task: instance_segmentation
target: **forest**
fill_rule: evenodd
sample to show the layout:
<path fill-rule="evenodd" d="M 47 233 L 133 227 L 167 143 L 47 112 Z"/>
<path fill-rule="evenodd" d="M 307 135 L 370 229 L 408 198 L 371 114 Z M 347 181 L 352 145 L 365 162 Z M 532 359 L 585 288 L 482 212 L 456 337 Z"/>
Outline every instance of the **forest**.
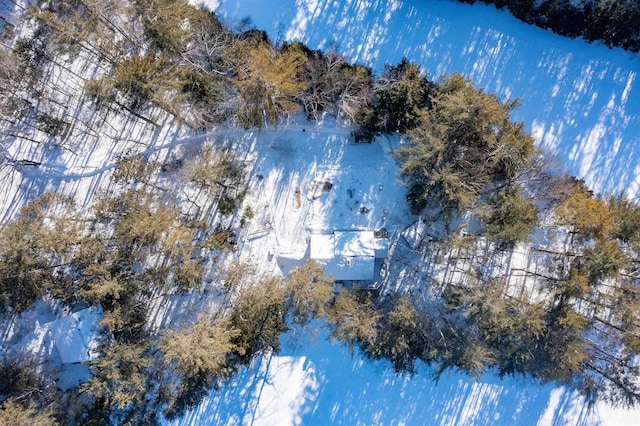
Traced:
<path fill-rule="evenodd" d="M 530 24 L 549 29 L 558 34 L 574 38 L 581 37 L 590 42 L 599 41 L 610 47 L 620 47 L 635 53 L 640 52 L 640 31 L 636 25 L 640 20 L 640 3 L 636 0 L 582 0 L 578 1 L 564 0 L 478 0 L 484 3 L 492 4 L 499 8 L 505 8 L 518 19 Z M 459 0 L 459 1 L 473 4 L 477 0 Z"/>
<path fill-rule="evenodd" d="M 639 406 L 640 300 L 638 273 L 640 246 L 640 206 L 622 194 L 595 194 L 582 181 L 563 172 L 550 153 L 539 151 L 523 123 L 511 121 L 510 113 L 519 106 L 519 99 L 500 99 L 457 74 L 432 79 L 409 59 L 386 66 L 378 76 L 371 68 L 349 62 L 337 49 L 313 50 L 300 43 L 275 43 L 247 22 L 227 27 L 214 13 L 181 0 L 57 0 L 37 3 L 4 19 L 0 57 L 0 128 L 3 138 L 50 145 L 62 151 L 74 151 L 74 138 L 105 144 L 132 143 L 141 149 L 119 155 L 105 185 L 84 206 L 59 191 L 47 190 L 30 198 L 0 229 L 0 314 L 7 319 L 28 311 L 39 297 L 54 297 L 70 307 L 101 306 L 99 357 L 90 362 L 91 379 L 68 391 L 62 391 L 25 355 L 4 347 L 0 355 L 0 424 L 158 424 L 162 418 L 175 419 L 222 386 L 239 368 L 266 351 L 278 352 L 283 331 L 322 320 L 332 338 L 372 359 L 387 359 L 398 374 L 413 374 L 417 361 L 432 365 L 436 377 L 448 369 L 459 369 L 475 377 L 487 370 L 570 386 L 589 400 L 630 407 Z M 351 129 L 354 142 L 375 144 L 377 136 L 397 133 L 408 141 L 393 152 L 412 212 L 419 221 L 444 224 L 444 231 L 432 237 L 422 251 L 439 254 L 441 263 L 471 257 L 461 281 L 415 283 L 435 292 L 432 304 L 424 307 L 407 292 L 351 288 L 335 293 L 332 280 L 311 260 L 284 276 L 265 276 L 251 263 L 229 260 L 238 247 L 238 236 L 255 216 L 255 207 L 246 203 L 249 174 L 241 153 L 228 144 L 204 141 L 195 151 L 171 161 L 161 161 L 145 149 L 143 137 L 110 132 L 116 121 L 138 123 L 159 136 L 165 122 L 195 134 L 224 126 L 243 128 L 278 128 L 299 113 L 312 122 L 330 116 Z M 482 265 L 526 243 L 534 233 L 548 233 L 562 249 L 546 251 L 546 271 L 530 277 L 535 288 L 513 287 L 509 277 L 489 273 Z M 204 308 L 187 323 L 158 326 L 150 316 L 157 299 L 199 293 L 211 275 L 222 304 Z M 44 166 L 40 162 L 13 157 L 3 148 L 3 165 L 17 171 Z M 630 37 L 603 41 L 637 51 L 638 39 Z M 73 81 L 56 80 L 53 69 L 62 69 Z"/>

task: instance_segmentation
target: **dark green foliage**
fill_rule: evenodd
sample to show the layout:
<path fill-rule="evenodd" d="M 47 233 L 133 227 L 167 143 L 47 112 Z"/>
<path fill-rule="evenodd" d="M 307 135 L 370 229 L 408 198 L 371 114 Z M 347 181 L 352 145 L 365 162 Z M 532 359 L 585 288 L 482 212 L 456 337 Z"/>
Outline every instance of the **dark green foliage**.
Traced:
<path fill-rule="evenodd" d="M 422 114 L 429 105 L 429 98 L 432 86 L 426 75 L 422 74 L 419 67 L 405 58 L 396 66 L 386 65 L 374 88 L 372 105 L 361 110 L 357 119 L 359 127 L 355 130 L 354 135 L 356 141 L 371 141 L 374 136 L 379 133 L 390 133 L 395 132 L 404 133 L 418 126 Z"/>
<path fill-rule="evenodd" d="M 40 37 L 35 35 L 31 38 L 19 38 L 16 42 L 14 49 L 14 53 L 26 69 L 30 69 L 37 68 L 43 64 L 46 56 L 46 45 Z"/>
<path fill-rule="evenodd" d="M 137 343 L 114 343 L 104 348 L 100 357 L 92 361 L 90 366 L 93 376 L 88 382 L 81 386 L 81 390 L 94 399 L 96 406 L 102 408 L 107 413 L 115 413 L 119 411 L 122 415 L 126 414 L 125 408 L 142 407 L 150 385 L 149 381 L 151 377 L 149 369 L 152 364 L 152 359 L 149 342 L 142 341 Z"/>
<path fill-rule="evenodd" d="M 386 313 L 379 319 L 375 342 L 363 348 L 365 354 L 377 359 L 387 359 L 391 361 L 397 373 L 414 373 L 415 360 L 420 357 L 424 358 L 427 351 L 427 343 L 425 336 L 426 321 L 420 317 L 410 298 L 400 294 L 393 294 L 381 303 L 380 308 Z"/>
<path fill-rule="evenodd" d="M 411 62 L 404 58 L 397 66 L 386 65 L 374 88 L 374 107 L 378 120 L 377 125 L 380 130 L 387 133 L 394 132 L 404 133 L 409 130 L 415 128 L 419 123 L 420 115 L 428 106 L 431 84 L 426 76 L 421 71 L 417 64 Z"/>
<path fill-rule="evenodd" d="M 38 396 L 46 386 L 42 381 L 39 375 L 36 365 L 26 357 L 21 357 L 16 354 L 11 354 L 4 356 L 0 360 L 0 401 L 10 395 L 23 401 L 29 401 L 34 402 L 34 397 Z"/>
<path fill-rule="evenodd" d="M 537 223 L 537 210 L 531 200 L 524 198 L 520 189 L 516 187 L 511 187 L 505 191 L 497 194 L 492 198 L 489 204 L 492 209 L 491 214 L 487 221 L 487 237 L 491 240 L 496 242 L 499 249 L 504 250 L 512 249 L 518 242 L 525 241 L 530 232 Z"/>
<path fill-rule="evenodd" d="M 333 281 L 325 275 L 322 266 L 312 260 L 308 260 L 304 265 L 293 270 L 290 274 L 285 283 L 285 304 L 294 324 L 303 326 L 308 324 L 311 319 L 320 319 L 324 317 L 326 310 L 326 306 L 329 302 L 332 296 L 333 288 Z"/>
<path fill-rule="evenodd" d="M 637 254 L 640 254 L 640 205 L 624 196 L 623 194 L 611 195 L 608 200 L 608 206 L 613 218 L 614 228 L 611 234 L 613 238 L 617 239 L 624 244 L 631 246 Z"/>
<path fill-rule="evenodd" d="M 410 189 L 409 198 L 413 213 L 418 213 L 430 202 L 444 209 L 446 217 L 460 213 L 474 205 L 482 195 L 491 195 L 495 188 L 512 182 L 521 166 L 527 162 L 534 153 L 533 138 L 522 130 L 522 124 L 510 122 L 509 113 L 517 105 L 517 101 L 501 103 L 496 97 L 474 87 L 455 73 L 436 86 L 431 102 L 432 106 L 423 116 L 419 126 L 410 133 L 411 139 L 393 154 L 401 163 L 401 173 Z"/>
<path fill-rule="evenodd" d="M 279 278 L 266 278 L 254 283 L 250 286 L 240 290 L 233 303 L 233 309 L 230 317 L 232 326 L 239 331 L 239 336 L 232 341 L 238 348 L 239 359 L 243 362 L 249 362 L 254 355 L 268 350 L 272 350 L 277 353 L 280 349 L 280 335 L 287 329 L 286 317 L 285 294 Z"/>
<path fill-rule="evenodd" d="M 233 213 L 237 208 L 236 199 L 226 196 L 224 196 L 219 199 L 218 204 L 218 208 L 220 212 L 223 216 L 227 216 Z"/>
<path fill-rule="evenodd" d="M 606 278 L 611 277 L 617 277 L 618 273 L 628 265 L 628 257 L 621 251 L 618 240 L 604 239 L 596 239 L 594 246 L 588 246 L 584 251 L 584 255 L 576 260 L 580 268 L 586 272 L 589 277 L 590 282 L 597 283 Z"/>
<path fill-rule="evenodd" d="M 569 0 L 479 0 L 485 3 L 493 4 L 500 8 L 505 7 L 516 17 L 525 22 L 550 29 L 559 34 L 570 37 L 582 36 L 589 41 L 600 41 L 610 47 L 619 46 L 633 52 L 640 52 L 640 33 L 636 22 L 640 22 L 640 4 L 635 0 L 600 0 L 586 1 L 582 4 L 576 5 Z M 459 0 L 473 4 L 476 0 Z"/>
<path fill-rule="evenodd" d="M 68 131 L 69 127 L 69 123 L 59 118 L 53 116 L 46 113 L 38 115 L 37 121 L 43 131 L 51 136 L 55 137 L 59 136 L 64 137 Z"/>
<path fill-rule="evenodd" d="M 640 30 L 637 24 L 640 20 L 640 4 L 634 0 L 597 0 L 592 5 L 588 3 L 585 5 L 584 12 L 586 29 L 582 35 L 588 40 L 592 41 L 601 40 L 610 47 L 619 46 L 631 51 L 636 52 L 640 51 Z"/>
<path fill-rule="evenodd" d="M 191 120 L 196 127 L 206 127 L 212 124 L 223 121 L 226 117 L 224 111 L 220 110 L 220 105 L 224 100 L 226 95 L 224 83 L 221 79 L 201 70 L 200 68 L 190 67 L 184 73 L 182 77 L 182 85 L 181 90 L 188 95 L 191 108 Z"/>
<path fill-rule="evenodd" d="M 186 45 L 189 39 L 189 31 L 185 24 L 190 21 L 194 21 L 199 10 L 189 5 L 187 1 L 179 0 L 136 0 L 134 4 L 142 22 L 145 37 L 150 41 L 152 49 L 165 52 L 169 54 L 177 54 L 186 49 Z"/>
<path fill-rule="evenodd" d="M 152 100 L 158 102 L 162 102 L 160 97 L 163 90 L 169 89 L 179 84 L 176 80 L 177 75 L 175 67 L 164 57 L 156 55 L 156 51 L 152 51 L 144 56 L 134 56 L 133 58 L 122 61 L 113 71 L 113 87 L 120 92 L 122 96 L 126 99 L 129 107 L 134 110 L 140 109 L 146 103 Z"/>
<path fill-rule="evenodd" d="M 375 343 L 378 332 L 377 326 L 379 321 L 383 314 L 377 307 L 372 294 L 368 291 L 343 289 L 335 298 L 327 310 L 327 322 L 330 328 L 331 338 L 339 341 L 345 344 L 352 350 L 355 345 L 359 345 L 365 348 Z"/>
<path fill-rule="evenodd" d="M 234 230 L 230 228 L 225 228 L 218 224 L 215 229 L 208 235 L 202 246 L 209 249 L 225 251 L 226 250 L 235 251 L 237 244 L 237 236 Z"/>
<path fill-rule="evenodd" d="M 634 266 L 640 244 L 640 207 L 618 195 L 606 202 L 593 196 L 583 182 L 558 176 L 545 196 L 550 173 L 533 167 L 534 143 L 521 124 L 508 119 L 517 102 L 503 102 L 454 74 L 435 85 L 408 59 L 386 67 L 377 80 L 369 68 L 348 63 L 337 51 L 313 51 L 300 43 L 273 45 L 262 30 L 230 31 L 212 14 L 193 8 L 184 0 L 136 0 L 129 10 L 112 3 L 53 1 L 30 14 L 39 22 L 33 38 L 17 40 L 15 52 L 1 56 L 0 83 L 16 97 L 3 105 L 2 114 L 14 120 L 32 101 L 21 95 L 42 85 L 34 85 L 52 52 L 86 52 L 107 72 L 85 84 L 85 93 L 98 109 L 117 105 L 141 120 L 145 118 L 133 110 L 150 105 L 164 109 L 182 122 L 201 129 L 234 116 L 245 128 L 275 123 L 303 107 L 309 118 L 321 119 L 325 113 L 356 124 L 355 140 L 371 142 L 380 132 L 399 132 L 411 138 L 397 151 L 413 211 L 419 214 L 425 205 L 442 209 L 447 218 L 465 212 L 493 244 L 484 244 L 489 262 L 509 256 L 492 250 L 508 250 L 526 238 L 537 219 L 535 204 L 547 215 L 552 207 L 557 226 L 570 231 L 567 252 L 553 254 L 553 269 L 535 274 L 534 299 L 505 278 L 488 277 L 490 265 L 466 282 L 441 283 L 446 288 L 428 309 L 403 294 L 350 290 L 333 295 L 331 282 L 313 261 L 293 270 L 288 278 L 261 278 L 251 264 L 229 261 L 207 289 L 225 288 L 225 317 L 201 317 L 192 324 L 171 331 L 155 330 L 147 317 L 151 300 L 201 288 L 208 258 L 222 258 L 237 249 L 237 223 L 244 227 L 254 214 L 250 209 L 234 218 L 245 197 L 245 169 L 231 150 L 206 145 L 193 162 L 175 160 L 187 192 L 186 200 L 157 178 L 158 167 L 143 154 L 118 157 L 110 189 L 82 216 L 47 197 L 29 204 L 0 230 L 0 296 L 3 309 L 18 313 L 46 294 L 103 306 L 101 357 L 92 362 L 93 379 L 83 386 L 79 411 L 75 416 L 86 424 L 154 424 L 161 409 L 168 418 L 177 418 L 256 354 L 279 350 L 281 333 L 292 323 L 305 327 L 312 319 L 326 319 L 332 337 L 374 359 L 389 359 L 397 373 L 414 372 L 416 359 L 437 363 L 438 372 L 455 367 L 476 376 L 491 368 L 500 375 L 529 375 L 539 381 L 566 383 L 589 398 L 633 406 L 640 401 L 636 360 L 640 350 L 640 298 Z M 522 19 L 572 35 L 581 34 L 630 47 L 638 43 L 635 4 L 625 1 L 596 0 L 583 9 L 586 17 L 566 0 L 495 0 Z M 0 417 L 11 411 L 37 425 L 37 410 L 47 404 L 19 399 L 41 385 L 30 366 L 6 366 L 0 373 L 0 393 L 10 395 L 0 410 Z M 52 113 L 40 115 L 37 126 L 55 136 L 63 136 L 69 126 Z M 231 216 L 211 232 L 196 220 L 214 212 Z M 478 256 L 457 244 L 460 256 Z M 478 244 L 476 234 L 459 239 Z M 166 167 L 162 177 L 175 177 Z M 210 204 L 199 208 L 202 197 Z"/>
<path fill-rule="evenodd" d="M 175 393 L 171 398 L 163 412 L 165 418 L 170 421 L 176 420 L 180 417 L 184 415 L 186 411 L 197 407 L 209 393 L 212 385 L 206 375 L 202 373 L 197 373 L 181 380 Z"/>
<path fill-rule="evenodd" d="M 529 374 L 544 382 L 570 382 L 582 371 L 588 357 L 581 333 L 588 327 L 585 318 L 564 301 L 548 308 L 541 304 L 533 304 L 504 295 L 505 283 L 500 281 L 474 281 L 469 288 L 451 286 L 443 295 L 448 314 L 449 328 L 445 329 L 445 344 L 439 351 L 442 361 L 441 371 L 448 367 L 455 367 L 477 375 L 492 367 L 496 367 L 499 375 Z"/>
<path fill-rule="evenodd" d="M 584 316 L 576 311 L 574 307 L 563 300 L 560 301 L 547 310 L 546 317 L 547 326 L 543 335 L 542 345 L 538 345 L 535 355 L 539 360 L 533 366 L 531 373 L 542 380 L 547 381 L 569 382 L 584 369 L 585 363 L 589 357 L 586 346 L 581 337 L 589 324 Z"/>

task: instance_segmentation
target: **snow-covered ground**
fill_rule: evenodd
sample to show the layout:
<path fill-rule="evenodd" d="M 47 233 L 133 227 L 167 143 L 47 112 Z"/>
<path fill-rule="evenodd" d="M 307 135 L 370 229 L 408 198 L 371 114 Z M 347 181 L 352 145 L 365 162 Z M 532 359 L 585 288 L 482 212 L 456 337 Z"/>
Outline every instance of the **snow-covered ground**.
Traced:
<path fill-rule="evenodd" d="M 267 29 L 273 39 L 302 40 L 317 48 L 336 43 L 350 58 L 379 68 L 386 62 L 398 62 L 404 55 L 419 63 L 431 75 L 459 71 L 487 89 L 503 96 L 523 98 L 524 104 L 513 116 L 525 122 L 537 137 L 540 146 L 556 152 L 571 170 L 598 190 L 625 190 L 636 194 L 640 184 L 640 152 L 634 148 L 640 137 L 638 90 L 635 82 L 640 60 L 623 51 L 566 39 L 521 23 L 492 7 L 462 5 L 451 1 L 277 0 L 221 0 L 219 9 L 230 21 L 250 16 L 258 28 Z M 613 409 L 600 404 L 588 413 L 581 399 L 559 387 L 541 386 L 521 378 L 500 379 L 489 373 L 476 380 L 451 372 L 434 384 L 425 365 L 415 377 L 396 377 L 385 363 L 371 363 L 326 340 L 324 333 L 316 326 L 309 335 L 294 333 L 287 336 L 280 355 L 267 355 L 234 378 L 221 392 L 212 395 L 175 424 L 186 425 L 217 424 L 287 425 L 292 424 L 404 424 L 408 425 L 509 424 L 527 425 L 588 424 L 632 425 L 640 413 Z M 307 124 L 303 133 L 301 124 L 247 137 L 256 158 L 252 205 L 258 206 L 254 229 L 245 239 L 239 256 L 259 260 L 270 270 L 286 270 L 298 264 L 305 253 L 308 233 L 316 230 L 389 227 L 392 231 L 410 225 L 399 182 L 392 179 L 396 168 L 383 154 L 396 141 L 384 139 L 371 145 L 349 145 L 345 134 L 331 130 L 331 125 L 314 128 Z M 363 217 L 349 202 L 346 190 L 355 188 L 361 201 L 374 209 Z M 317 194 L 317 183 L 329 179 L 334 184 L 330 192 Z"/>
<path fill-rule="evenodd" d="M 420 365 L 418 374 L 412 377 L 397 377 L 386 362 L 371 362 L 339 345 L 330 343 L 320 324 L 315 324 L 306 332 L 298 330 L 285 336 L 282 352 L 257 359 L 251 367 L 244 369 L 218 392 L 211 395 L 196 408 L 172 425 L 252 424 L 258 425 L 395 424 L 418 425 L 457 425 L 461 424 L 504 425 L 600 424 L 612 418 L 613 412 L 602 405 L 589 413 L 580 398 L 561 388 L 539 385 L 525 378 L 500 379 L 489 372 L 476 381 L 462 374 L 447 373 L 435 384 L 428 366 Z M 392 254 L 395 240 L 416 219 L 409 214 L 405 199 L 405 189 L 397 179 L 397 167 L 388 153 L 401 140 L 382 136 L 371 144 L 352 144 L 347 129 L 341 129 L 331 122 L 316 125 L 300 122 L 272 131 L 238 133 L 236 148 L 247 154 L 248 163 L 253 164 L 250 193 L 246 201 L 256 212 L 255 218 L 241 240 L 237 256 L 253 263 L 266 273 L 286 273 L 309 256 L 309 235 L 319 231 L 386 228 L 391 235 Z M 394 270 L 406 278 L 392 276 L 389 286 L 420 278 L 419 257 L 409 252 L 394 256 Z M 331 190 L 323 191 L 320 184 L 331 181 Z M 370 209 L 366 214 L 360 213 L 359 205 Z M 615 421 L 607 424 L 628 424 Z"/>
<path fill-rule="evenodd" d="M 479 3 L 471 6 L 448 0 L 217 0 L 211 3 L 231 22 L 249 16 L 258 28 L 265 29 L 274 40 L 301 40 L 316 48 L 334 44 L 351 59 L 380 69 L 385 63 L 396 63 L 405 55 L 434 77 L 456 71 L 472 79 L 476 84 L 504 97 L 521 98 L 524 104 L 513 116 L 527 126 L 538 138 L 540 146 L 555 151 L 562 159 L 571 173 L 585 178 L 590 187 L 598 191 L 627 191 L 634 194 L 640 189 L 640 151 L 634 149 L 640 142 L 640 91 L 637 80 L 640 69 L 640 58 L 624 51 L 561 37 L 550 32 L 518 21 L 506 12 Z"/>
<path fill-rule="evenodd" d="M 459 71 L 481 85 L 504 96 L 524 98 L 524 106 L 514 114 L 535 132 L 542 146 L 555 150 L 571 170 L 597 189 L 625 189 L 635 194 L 640 186 L 639 152 L 635 149 L 640 133 L 637 76 L 640 60 L 624 52 L 565 39 L 521 23 L 491 7 L 461 5 L 454 1 L 362 0 L 208 0 L 231 20 L 250 15 L 257 27 L 267 29 L 274 39 L 300 39 L 317 48 L 334 43 L 351 58 L 380 68 L 386 62 L 398 62 L 404 55 L 419 63 L 430 75 Z M 396 377 L 385 363 L 371 363 L 337 345 L 330 344 L 318 324 L 307 334 L 299 332 L 287 335 L 280 355 L 268 354 L 237 375 L 227 386 L 175 423 L 187 425 L 228 424 L 286 425 L 291 424 L 405 424 L 409 425 L 452 424 L 633 424 L 640 413 L 615 412 L 601 405 L 588 415 L 580 399 L 561 389 L 536 384 L 524 379 L 500 380 L 489 373 L 476 382 L 463 375 L 450 373 L 434 384 L 425 365 L 415 377 Z M 241 239 L 237 256 L 257 264 L 264 272 L 284 272 L 301 263 L 307 253 L 309 233 L 317 231 L 386 228 L 395 239 L 412 222 L 404 198 L 404 190 L 396 179 L 396 166 L 387 154 L 398 139 L 382 138 L 370 145 L 349 144 L 349 132 L 330 122 L 317 126 L 299 120 L 287 126 L 255 132 L 228 131 L 222 138 L 234 137 L 236 148 L 247 153 L 246 163 L 251 167 L 251 190 L 246 200 L 256 214 Z M 43 160 L 41 168 L 6 168 L 2 174 L 0 202 L 4 218 L 14 213 L 23 202 L 48 187 L 85 197 L 77 200 L 84 205 L 112 170 L 114 154 L 138 147 L 134 140 L 148 140 L 147 154 L 169 155 L 170 150 L 206 137 L 181 134 L 171 122 L 156 126 L 135 122 L 111 123 L 114 135 L 126 135 L 126 142 L 85 139 L 78 154 L 44 145 L 28 150 L 15 142 L 10 153 L 28 154 L 28 159 Z M 28 346 L 38 341 L 41 349 L 47 349 L 38 327 L 32 336 L 24 329 Z M 40 317 L 52 321 L 59 317 L 50 313 Z M 332 185 L 328 191 L 320 187 L 328 180 Z M 367 213 L 360 213 L 359 205 L 367 207 Z"/>
<path fill-rule="evenodd" d="M 219 392 L 209 397 L 197 408 L 173 424 L 178 425 L 327 425 L 335 424 L 352 425 L 519 425 L 602 424 L 599 410 L 589 414 L 577 398 L 563 389 L 537 385 L 525 379 L 502 380 L 488 373 L 476 382 L 461 374 L 445 373 L 437 383 L 432 382 L 428 368 L 422 366 L 415 377 L 397 377 L 386 363 L 365 361 L 357 355 L 351 358 L 342 347 L 330 344 L 322 333 L 313 337 L 297 335 L 289 336 L 280 355 L 267 355 L 239 374 Z M 606 423 L 618 425 L 633 424 L 629 422 L 612 421 Z"/>

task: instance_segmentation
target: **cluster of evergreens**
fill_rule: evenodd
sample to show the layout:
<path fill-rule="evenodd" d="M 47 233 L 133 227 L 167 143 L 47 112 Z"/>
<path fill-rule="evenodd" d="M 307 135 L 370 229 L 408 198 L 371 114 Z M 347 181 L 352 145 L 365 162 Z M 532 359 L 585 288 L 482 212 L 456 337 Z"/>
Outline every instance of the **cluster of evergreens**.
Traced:
<path fill-rule="evenodd" d="M 366 355 L 391 359 L 397 369 L 412 371 L 414 359 L 436 364 L 438 372 L 452 366 L 475 375 L 492 368 L 502 375 L 527 374 L 543 382 L 563 382 L 581 391 L 591 401 L 606 400 L 614 404 L 633 406 L 640 402 L 639 367 L 637 363 L 640 319 L 635 307 L 640 293 L 637 279 L 640 206 L 621 195 L 598 198 L 580 180 L 552 171 L 521 124 L 512 122 L 508 116 L 518 101 L 503 102 L 454 74 L 432 84 L 405 60 L 396 67 L 387 66 L 384 73 L 398 77 L 393 85 L 375 86 L 372 104 L 363 116 L 356 133 L 373 136 L 381 132 L 395 131 L 409 138 L 394 154 L 399 161 L 401 174 L 409 189 L 408 200 L 414 212 L 427 221 L 463 222 L 459 229 L 450 229 L 448 242 L 431 241 L 432 250 L 440 249 L 473 260 L 482 241 L 493 242 L 489 254 L 472 262 L 465 282 L 429 283 L 442 289 L 437 314 L 432 310 L 416 315 L 389 300 L 387 296 L 381 298 L 355 297 L 361 315 L 371 314 L 357 323 L 362 327 L 336 335 L 341 339 L 358 344 Z M 568 230 L 569 239 L 557 252 L 547 253 L 550 264 L 544 273 L 524 271 L 534 283 L 535 296 L 523 289 L 509 290 L 509 277 L 491 275 L 483 265 L 483 261 L 526 240 L 537 229 L 541 215 L 557 231 Z M 403 337 L 405 341 L 389 341 L 389 334 Z M 423 307 L 409 306 L 420 313 Z"/>
<path fill-rule="evenodd" d="M 179 0 L 54 0 L 30 8 L 27 15 L 37 31 L 17 41 L 12 51 L 0 50 L 0 119 L 32 126 L 61 139 L 71 124 L 52 115 L 33 116 L 32 102 L 42 96 L 45 65 L 73 54 L 99 64 L 100 73 L 85 78 L 84 91 L 91 109 L 151 121 L 150 111 L 159 110 L 196 129 L 227 121 L 248 128 L 276 124 L 301 110 L 312 120 L 329 114 L 353 124 L 356 141 L 371 142 L 380 133 L 399 133 L 408 139 L 394 154 L 409 190 L 408 201 L 416 215 L 449 223 L 465 218 L 465 236 L 451 229 L 451 240 L 439 242 L 441 248 L 456 246 L 457 253 L 473 256 L 474 243 L 488 241 L 494 254 L 511 249 L 530 235 L 542 215 L 552 218 L 557 229 L 568 229 L 572 238 L 563 250 L 548 254 L 553 263 L 545 276 L 535 275 L 537 296 L 509 291 L 508 279 L 489 276 L 478 266 L 464 283 L 445 282 L 436 309 L 423 307 L 407 295 L 346 289 L 336 296 L 318 264 L 308 263 L 285 278 L 260 276 L 251 264 L 216 262 L 236 250 L 236 234 L 252 215 L 250 208 L 239 214 L 246 186 L 244 170 L 231 149 L 205 144 L 193 159 L 162 165 L 138 154 L 119 157 L 109 188 L 83 213 L 70 201 L 52 192 L 31 201 L 0 230 L 0 308 L 6 316 L 24 311 L 45 294 L 60 298 L 69 305 L 96 304 L 103 308 L 101 356 L 91 363 L 92 380 L 61 397 L 42 383 L 30 364 L 7 359 L 0 374 L 18 379 L 2 382 L 0 424 L 22 416 L 33 424 L 53 422 L 99 424 L 107 419 L 118 424 L 154 423 L 159 412 L 172 419 L 181 414 L 259 353 L 279 349 L 279 335 L 292 324 L 304 326 L 312 319 L 325 319 L 333 338 L 358 349 L 372 359 L 389 359 L 398 372 L 413 372 L 416 359 L 437 365 L 436 371 L 454 367 L 476 375 L 491 368 L 503 375 L 528 374 L 544 382 L 568 383 L 595 401 L 602 398 L 616 404 L 637 405 L 640 397 L 634 360 L 640 351 L 640 296 L 635 275 L 640 247 L 640 207 L 621 196 L 597 198 L 578 180 L 549 171 L 522 124 L 508 118 L 517 101 L 502 101 L 455 74 L 433 82 L 408 60 L 386 67 L 378 77 L 367 67 L 350 64 L 337 51 L 314 51 L 299 43 L 276 45 L 262 32 L 246 27 L 227 29 L 214 14 Z M 199 313 L 191 322 L 172 329 L 157 329 L 147 316 L 154 299 L 201 289 L 204 273 L 213 268 L 226 303 L 220 311 Z"/>
<path fill-rule="evenodd" d="M 527 23 L 550 29 L 558 34 L 574 38 L 581 37 L 591 42 L 600 41 L 610 47 L 620 47 L 633 52 L 640 52 L 640 30 L 637 24 L 640 20 L 640 3 L 636 0 L 583 0 L 577 1 L 561 0 L 477 0 L 484 3 L 493 4 L 499 8 L 505 7 L 517 18 Z M 473 4 L 476 0 L 459 0 L 459 1 Z"/>
<path fill-rule="evenodd" d="M 295 270 L 287 278 L 260 276 L 252 265 L 236 262 L 229 264 L 215 262 L 235 250 L 235 228 L 219 226 L 211 228 L 202 217 L 203 209 L 188 209 L 193 203 L 225 199 L 243 182 L 242 167 L 225 152 L 205 147 L 196 159 L 171 175 L 177 181 L 164 187 L 157 183 L 158 176 L 166 174 L 158 164 L 139 155 L 118 159 L 111 190 L 100 195 L 90 209 L 78 209 L 68 200 L 51 191 L 29 202 L 15 219 L 5 224 L 0 232 L 0 308 L 3 314 L 15 315 L 31 307 L 35 299 L 47 295 L 61 298 L 68 306 L 97 305 L 102 307 L 100 356 L 90 363 L 92 379 L 64 396 L 50 382 L 43 379 L 47 375 L 18 354 L 3 359 L 0 375 L 8 379 L 2 383 L 0 418 L 3 424 L 37 423 L 41 418 L 53 425 L 55 417 L 63 424 L 102 424 L 106 419 L 115 424 L 155 424 L 161 411 L 168 418 L 174 418 L 199 402 L 207 393 L 225 380 L 240 365 L 248 364 L 255 356 L 270 350 L 279 351 L 279 337 L 292 323 L 304 327 L 310 320 L 323 318 L 333 287 L 318 265 L 310 262 Z M 218 268 L 218 285 L 227 302 L 219 312 L 202 311 L 192 323 L 182 324 L 180 328 L 158 329 L 150 325 L 149 311 L 154 299 L 201 290 L 206 268 Z M 190 202 L 173 184 L 204 195 Z"/>

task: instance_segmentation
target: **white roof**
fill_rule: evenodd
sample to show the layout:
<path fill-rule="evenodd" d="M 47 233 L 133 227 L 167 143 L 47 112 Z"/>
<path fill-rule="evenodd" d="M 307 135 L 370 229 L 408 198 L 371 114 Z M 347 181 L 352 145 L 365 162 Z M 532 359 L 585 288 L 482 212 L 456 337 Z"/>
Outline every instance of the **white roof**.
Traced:
<path fill-rule="evenodd" d="M 98 323 L 101 313 L 99 308 L 91 307 L 64 317 L 49 323 L 49 328 L 57 350 L 59 354 L 63 364 L 83 362 L 91 360 L 97 356 L 96 345 L 97 347 Z"/>
<path fill-rule="evenodd" d="M 375 256 L 374 231 L 334 231 L 335 256 Z"/>
<path fill-rule="evenodd" d="M 325 273 L 337 281 L 362 281 L 374 279 L 375 259 L 387 256 L 388 248 L 388 240 L 374 237 L 374 231 L 336 231 L 330 234 L 312 234 L 310 238 L 310 258 L 315 259 L 325 267 Z"/>
<path fill-rule="evenodd" d="M 310 240 L 310 259 L 330 259 L 334 257 L 334 234 L 312 234 Z"/>
<path fill-rule="evenodd" d="M 317 261 L 324 266 L 325 273 L 336 281 L 369 281 L 374 279 L 375 258 L 371 256 L 356 256 L 354 257 L 338 257 L 331 259 L 320 259 Z"/>
<path fill-rule="evenodd" d="M 312 234 L 310 237 L 310 258 L 315 259 L 329 259 L 338 256 L 363 256 L 386 257 L 388 249 L 388 240 L 384 238 L 374 238 L 374 231 L 336 231 L 329 234 Z"/>

